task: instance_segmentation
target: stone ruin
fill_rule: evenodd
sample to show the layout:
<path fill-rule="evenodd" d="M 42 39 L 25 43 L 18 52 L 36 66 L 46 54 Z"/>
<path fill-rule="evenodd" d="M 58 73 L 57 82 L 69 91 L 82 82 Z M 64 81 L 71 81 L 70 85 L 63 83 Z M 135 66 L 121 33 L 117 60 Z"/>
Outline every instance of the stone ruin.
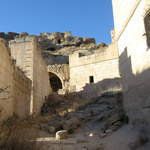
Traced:
<path fill-rule="evenodd" d="M 103 43 L 96 45 L 94 38 L 87 38 L 77 37 L 73 36 L 71 32 L 67 32 L 61 33 L 58 32 L 54 33 L 42 33 L 39 35 L 31 35 L 27 33 L 14 33 L 10 32 L 8 33 L 0 33 L 0 37 L 4 39 L 5 45 L 9 52 L 9 59 L 15 62 L 15 66 L 17 66 L 31 82 L 30 89 L 31 91 L 26 93 L 29 97 L 28 103 L 26 106 L 29 108 L 26 108 L 28 113 L 24 113 L 22 116 L 26 116 L 24 114 L 38 114 L 43 103 L 45 99 L 50 93 L 55 92 L 62 95 L 63 94 L 75 92 L 80 92 L 81 95 L 88 95 L 87 85 L 91 86 L 91 90 L 94 86 L 96 95 L 101 95 L 102 87 L 106 86 L 104 82 L 102 86 L 98 83 L 107 78 L 111 78 L 112 80 L 115 78 L 119 78 L 119 74 L 117 66 L 118 64 L 118 56 L 117 49 L 114 43 L 109 46 Z M 106 64 L 108 68 L 113 68 L 113 73 L 107 73 L 101 68 L 104 66 L 105 68 Z M 97 67 L 95 74 L 91 74 L 94 66 Z M 86 66 L 82 72 L 80 69 L 80 65 Z M 88 80 L 92 75 L 93 79 L 93 84 Z M 74 55 L 79 55 L 79 60 L 75 57 L 74 59 Z M 16 74 L 15 79 L 19 74 L 15 73 Z M 24 104 L 20 104 L 20 105 L 18 109 Z M 102 73 L 98 68 L 102 69 Z M 101 76 L 97 76 L 100 72 Z M 95 88 L 99 85 L 99 89 Z M 117 85 L 114 81 L 114 86 Z M 100 57 L 95 58 L 96 55 Z M 87 65 L 88 62 L 92 63 Z M 27 81 L 23 81 L 22 84 Z M 80 86 L 82 88 L 76 88 Z M 108 89 L 112 89 L 110 86 Z M 107 90 L 103 88 L 103 91 Z M 18 112 L 17 114 L 22 114 Z"/>
<path fill-rule="evenodd" d="M 92 127 L 97 130 L 91 130 L 86 140 L 84 133 L 84 139 L 80 137 L 72 141 L 60 141 L 59 146 L 66 142 L 74 144 L 80 149 L 88 149 L 91 145 L 91 149 L 105 149 L 101 144 L 93 148 L 89 137 L 96 137 L 99 141 L 100 138 L 107 149 L 113 150 L 109 147 L 114 146 L 112 141 L 116 142 L 114 137 L 123 144 L 121 146 L 123 150 L 132 150 L 134 149 L 145 150 L 150 147 L 148 142 L 150 137 L 149 130 L 150 123 L 149 114 L 149 88 L 150 90 L 149 81 L 149 44 L 150 35 L 149 32 L 150 4 L 149 0 L 136 0 L 123 2 L 120 0 L 113 0 L 113 6 L 115 29 L 111 31 L 112 42 L 109 46 L 103 43 L 97 45 L 93 38 L 74 37 L 71 32 L 42 33 L 39 35 L 31 35 L 27 33 L 0 33 L 1 40 L 0 43 L 0 53 L 2 57 L 0 60 L 0 100 L 0 109 L 1 121 L 16 113 L 20 118 L 24 118 L 29 115 L 39 114 L 42 106 L 44 113 L 50 112 L 49 107 L 60 115 L 57 115 L 45 124 L 35 125 L 38 129 L 47 131 L 53 134 L 60 130 L 74 132 L 81 126 L 81 132 Z M 55 92 L 60 95 L 73 94 L 78 93 L 79 98 L 89 99 L 93 101 L 86 102 L 80 107 L 66 110 L 62 114 L 60 109 L 54 109 L 56 105 L 47 103 L 48 95 Z M 123 90 L 123 108 L 121 103 L 122 97 L 111 99 L 117 95 L 115 92 L 119 92 Z M 131 129 L 126 128 L 122 131 L 124 128 L 117 131 L 125 122 L 130 125 Z M 52 144 L 56 144 L 58 141 L 50 139 Z M 99 131 L 96 125 L 100 120 Z M 110 135 L 107 139 L 108 140 L 106 145 L 105 136 Z M 62 105 L 66 107 L 66 103 L 62 100 Z M 116 144 L 116 150 L 120 150 L 117 146 L 120 144 Z M 134 131 L 137 131 L 136 135 L 132 135 Z M 84 123 L 87 128 L 82 128 Z M 94 97 L 98 98 L 94 102 Z M 76 149 L 75 146 L 70 149 Z M 48 111 L 44 110 L 48 107 Z M 93 138 L 93 142 L 97 140 Z M 111 138 L 110 144 L 108 142 Z M 75 137 L 80 135 L 76 134 Z M 130 130 L 134 128 L 135 130 Z"/>

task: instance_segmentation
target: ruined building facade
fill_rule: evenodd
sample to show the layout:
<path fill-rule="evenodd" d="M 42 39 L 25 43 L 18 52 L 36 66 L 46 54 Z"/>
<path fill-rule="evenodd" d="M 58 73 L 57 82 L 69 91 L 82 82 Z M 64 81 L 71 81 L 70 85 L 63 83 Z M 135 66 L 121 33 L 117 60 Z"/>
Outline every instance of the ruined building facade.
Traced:
<path fill-rule="evenodd" d="M 54 89 L 59 93 L 76 92 L 82 92 L 84 91 L 87 96 L 88 92 L 91 95 L 90 91 L 95 91 L 93 95 L 99 95 L 103 92 L 118 87 L 120 88 L 120 78 L 118 66 L 119 61 L 118 56 L 118 51 L 115 43 L 113 42 L 110 46 L 103 43 L 96 45 L 95 40 L 92 38 L 74 37 L 70 32 L 64 33 L 51 33 L 53 34 L 45 33 L 44 38 L 46 38 L 46 45 L 43 39 L 43 33 L 40 37 L 40 42 L 42 45 L 44 59 L 46 60 L 48 67 L 48 71 L 50 75 L 50 80 L 52 88 L 54 84 Z M 57 79 L 57 82 L 53 81 Z M 59 87 L 55 87 L 57 85 Z M 61 90 L 57 89 L 61 88 Z"/>
<path fill-rule="evenodd" d="M 118 53 L 117 48 L 115 43 L 112 43 L 112 44 L 106 47 L 99 49 L 95 51 L 91 54 L 87 54 L 87 52 L 82 51 L 74 53 L 69 56 L 70 78 L 70 91 L 83 91 L 87 89 L 88 90 L 87 92 L 91 94 L 90 90 L 91 91 L 93 91 L 93 94 L 101 95 L 105 91 L 120 87 L 119 82 L 120 75 L 119 74 L 118 63 L 119 65 Z M 114 81 L 115 78 L 118 78 L 118 80 Z M 96 93 L 94 91 L 95 89 Z"/>
<path fill-rule="evenodd" d="M 26 36 L 28 37 L 16 38 L 16 39 L 9 42 L 9 46 L 11 50 L 11 54 L 13 59 L 16 60 L 16 65 L 22 69 L 25 73 L 25 74 L 32 82 L 31 89 L 30 108 L 30 114 L 35 114 L 40 112 L 40 108 L 42 105 L 46 95 L 47 97 L 51 91 L 50 87 L 49 78 L 47 71 L 46 64 L 42 57 L 41 50 L 38 43 L 37 39 L 34 37 L 30 37 Z"/>
<path fill-rule="evenodd" d="M 29 115 L 30 98 L 31 92 L 31 80 L 25 76 L 24 72 L 19 68 L 16 65 L 14 60 L 12 60 L 10 50 L 5 44 L 4 40 L 2 39 L 0 39 L 0 57 L 1 55 L 0 64 L 0 120 L 3 120 L 13 115 L 14 113 L 21 117 L 26 117 L 24 116 Z"/>
<path fill-rule="evenodd" d="M 121 76 L 123 81 L 124 101 L 124 107 L 126 112 L 129 117 L 129 121 L 134 125 L 140 126 L 144 126 L 144 128 L 150 125 L 150 120 L 149 116 L 150 112 L 150 94 L 149 92 L 150 86 L 149 82 L 150 78 L 150 0 L 131 0 L 133 1 L 128 0 L 124 1 L 120 0 L 113 0 L 114 21 L 115 23 L 115 40 L 118 44 L 119 56 L 119 67 Z"/>
<path fill-rule="evenodd" d="M 10 87 L 10 91 L 7 98 L 9 102 L 7 104 L 6 100 L 0 104 L 1 108 L 7 108 L 1 112 L 7 116 L 3 118 L 13 115 L 11 114 L 16 114 L 22 118 L 29 115 L 36 115 L 40 113 L 41 107 L 45 101 L 46 97 L 53 92 L 60 94 L 64 94 L 72 92 L 82 92 L 80 93 L 87 97 L 89 96 L 92 97 L 101 95 L 103 92 L 110 91 L 117 88 L 120 88 L 120 80 L 118 64 L 119 63 L 117 47 L 115 41 L 111 45 L 107 45 L 104 43 L 97 45 L 94 38 L 87 38 L 77 37 L 73 36 L 70 32 L 61 33 L 55 32 L 57 33 L 43 33 L 39 35 L 30 35 L 26 33 L 16 34 L 18 33 L 0 33 L 0 35 L 4 40 L 1 44 L 1 55 L 4 56 L 1 60 L 3 62 L 4 66 L 0 68 L 1 72 L 4 74 L 0 75 L 1 81 L 0 86 L 1 90 Z M 0 93 L 3 100 L 4 94 L 5 92 Z M 5 78 L 11 79 L 6 81 Z"/>
<path fill-rule="evenodd" d="M 20 118 L 24 118 L 30 115 L 36 115 L 40 113 L 41 107 L 43 104 L 46 96 L 47 97 L 51 92 L 51 91 L 47 69 L 46 63 L 44 61 L 42 57 L 40 49 L 38 47 L 38 43 L 35 38 L 19 38 L 9 42 L 9 47 L 3 39 L 1 39 L 0 44 L 0 54 L 1 56 L 0 63 L 0 109 L 1 114 L 0 120 L 3 120 L 13 115 L 14 114 L 20 117 Z"/>

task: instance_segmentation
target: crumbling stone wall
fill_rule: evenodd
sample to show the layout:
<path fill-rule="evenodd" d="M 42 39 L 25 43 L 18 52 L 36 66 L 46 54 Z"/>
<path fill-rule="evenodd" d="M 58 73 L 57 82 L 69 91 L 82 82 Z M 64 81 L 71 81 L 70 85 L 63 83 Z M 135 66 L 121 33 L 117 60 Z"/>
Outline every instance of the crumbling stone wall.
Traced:
<path fill-rule="evenodd" d="M 150 110 L 150 91 L 149 93 L 150 85 L 149 83 L 150 79 L 150 49 L 147 42 L 146 30 L 145 26 L 144 21 L 145 16 L 150 9 L 150 0 L 137 0 L 131 1 L 129 0 L 122 2 L 122 0 L 113 0 L 114 10 L 114 16 L 116 35 L 116 39 L 118 42 L 119 56 L 120 54 L 119 61 L 120 71 L 122 78 L 123 82 L 124 98 L 124 107 L 129 118 L 130 123 L 131 123 L 137 127 L 146 127 L 150 125 L 150 120 L 149 116 Z M 118 24 L 120 21 L 120 17 L 124 19 L 122 24 L 118 28 Z M 118 5 L 118 9 L 116 8 Z M 125 26 L 122 25 L 125 24 Z"/>
<path fill-rule="evenodd" d="M 12 115 L 13 115 L 13 108 L 12 87 L 13 75 L 12 77 L 13 72 L 12 61 L 11 62 L 10 50 L 5 46 L 4 41 L 5 40 L 0 39 L 0 70 L 0 120 L 3 120 L 7 118 Z"/>
<path fill-rule="evenodd" d="M 53 65 L 58 64 L 56 65 L 63 64 L 69 64 L 69 56 L 58 55 L 50 54 L 48 53 L 50 52 L 44 51 L 43 50 L 42 54 L 44 58 L 44 60 L 45 60 L 47 65 Z"/>
<path fill-rule="evenodd" d="M 5 41 L 1 39 L 0 40 L 0 57 L 1 55 L 0 64 L 0 120 L 2 120 L 6 119 L 14 114 L 15 114 L 20 117 L 23 118 L 28 115 L 29 115 L 29 104 L 31 88 L 31 81 L 25 76 L 24 72 L 17 67 L 14 60 L 12 60 L 10 52 L 10 49 L 5 45 Z"/>
<path fill-rule="evenodd" d="M 118 54 L 117 49 L 115 44 L 113 44 L 108 47 L 104 49 L 100 49 L 100 50 L 91 55 L 86 55 L 78 53 L 75 53 L 69 56 L 70 74 L 70 91 L 80 91 L 84 90 L 84 87 L 91 84 L 93 85 L 100 84 L 101 81 L 105 79 L 111 79 L 119 77 L 118 60 Z M 106 85 L 105 85 L 106 87 L 108 86 Z M 93 88 L 93 87 L 94 86 L 90 87 Z"/>
<path fill-rule="evenodd" d="M 48 96 L 51 91 L 48 74 L 46 64 L 42 57 L 41 52 L 41 50 L 38 41 L 35 37 L 27 36 L 25 37 L 17 38 L 15 39 L 16 40 L 10 41 L 10 46 L 13 59 L 17 60 L 16 61 L 16 65 L 23 70 L 28 78 L 32 81 L 32 85 L 30 101 L 30 114 L 34 114 L 32 113 L 38 114 L 42 105 L 44 102 L 46 96 Z"/>
<path fill-rule="evenodd" d="M 14 64 L 13 67 L 13 81 L 12 85 L 13 89 L 12 93 L 13 93 L 12 97 L 14 101 L 13 103 L 14 113 L 15 114 L 21 118 L 26 118 L 24 117 L 29 116 L 30 112 L 30 101 L 31 91 L 31 87 L 32 83 L 30 79 L 27 77 L 26 76 L 22 70 L 20 69 Z"/>

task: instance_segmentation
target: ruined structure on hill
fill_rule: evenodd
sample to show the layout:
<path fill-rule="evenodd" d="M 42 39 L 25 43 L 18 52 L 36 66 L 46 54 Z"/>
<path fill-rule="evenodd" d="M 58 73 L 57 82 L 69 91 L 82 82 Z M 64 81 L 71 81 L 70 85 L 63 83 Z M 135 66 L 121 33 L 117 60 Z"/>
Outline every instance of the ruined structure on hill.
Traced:
<path fill-rule="evenodd" d="M 13 72 L 9 74 L 12 81 L 12 87 L 16 85 L 18 86 L 13 89 L 16 89 L 14 92 L 12 89 L 12 94 L 14 94 L 14 99 L 11 104 L 12 110 L 11 112 L 8 112 L 8 116 L 14 113 L 21 115 L 20 111 L 23 111 L 21 117 L 27 114 L 38 114 L 43 103 L 47 96 L 53 92 L 57 92 L 59 94 L 64 94 L 72 92 L 80 92 L 86 96 L 91 95 L 90 90 L 93 94 L 93 96 L 97 96 L 106 91 L 112 90 L 113 88 L 120 87 L 118 63 L 118 54 L 115 42 L 108 46 L 108 45 L 102 43 L 96 46 L 95 39 L 91 38 L 74 37 L 70 32 L 61 33 L 56 32 L 58 33 L 42 33 L 39 35 L 30 35 L 27 33 L 0 33 L 0 37 L 4 39 L 3 46 L 5 42 L 6 47 L 1 48 L 1 52 L 5 51 L 6 52 L 10 51 L 8 56 L 3 58 L 10 60 L 9 64 L 3 60 L 6 65 L 11 66 L 7 70 Z M 27 107 L 26 110 L 20 109 L 24 104 Z M 16 102 L 17 109 L 13 110 L 13 106 Z M 22 89 L 22 94 L 15 93 Z M 18 102 L 19 96 L 22 96 L 22 100 Z M 22 78 L 17 83 L 18 78 L 20 78 L 22 72 Z M 2 80 L 4 80 L 6 76 L 1 76 Z M 0 88 L 4 88 L 8 86 L 8 85 L 0 87 Z M 18 68 L 13 70 L 13 66 Z M 18 90 L 17 87 L 23 86 Z M 17 82 L 14 85 L 14 80 Z M 11 63 L 15 61 L 14 65 Z M 28 86 L 28 92 L 23 89 L 27 90 Z M 2 55 L 6 55 L 4 52 Z M 5 69 L 3 72 L 7 72 Z M 28 82 L 25 80 L 29 80 Z"/>

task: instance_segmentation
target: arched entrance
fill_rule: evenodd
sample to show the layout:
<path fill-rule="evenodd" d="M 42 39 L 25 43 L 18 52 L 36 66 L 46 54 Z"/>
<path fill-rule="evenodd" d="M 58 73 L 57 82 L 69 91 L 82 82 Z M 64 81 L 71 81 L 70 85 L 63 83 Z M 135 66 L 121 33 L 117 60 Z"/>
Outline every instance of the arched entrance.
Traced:
<path fill-rule="evenodd" d="M 58 92 L 58 90 L 63 88 L 62 83 L 59 77 L 55 74 L 51 72 L 49 72 L 49 78 L 52 90 L 55 92 Z"/>

